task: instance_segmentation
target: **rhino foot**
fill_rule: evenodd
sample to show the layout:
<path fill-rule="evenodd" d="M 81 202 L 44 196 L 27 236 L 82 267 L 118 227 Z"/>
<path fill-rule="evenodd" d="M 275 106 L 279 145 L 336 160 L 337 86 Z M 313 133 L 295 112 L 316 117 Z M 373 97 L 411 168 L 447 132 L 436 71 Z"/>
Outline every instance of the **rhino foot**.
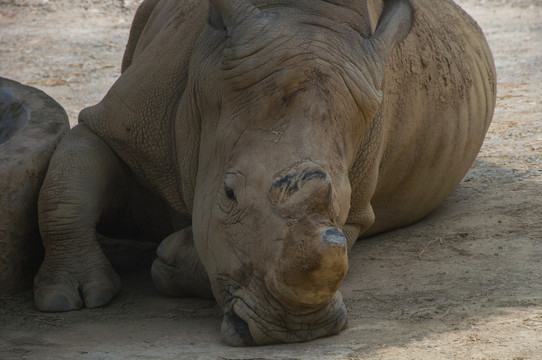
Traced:
<path fill-rule="evenodd" d="M 90 308 L 97 308 L 106 305 L 119 291 L 121 287 L 120 279 L 114 271 L 109 263 L 94 269 L 76 274 L 73 273 L 65 274 L 52 270 L 44 263 L 34 281 L 34 299 L 36 306 L 40 311 L 57 312 L 76 310 L 83 307 Z"/>
<path fill-rule="evenodd" d="M 192 228 L 188 227 L 178 232 L 174 233 L 163 240 L 157 250 L 158 257 L 154 262 L 152 266 L 151 273 L 154 283 L 158 290 L 168 295 L 179 297 L 193 295 L 208 298 L 212 298 L 213 296 L 209 280 L 206 272 L 198 257 L 193 243 Z"/>

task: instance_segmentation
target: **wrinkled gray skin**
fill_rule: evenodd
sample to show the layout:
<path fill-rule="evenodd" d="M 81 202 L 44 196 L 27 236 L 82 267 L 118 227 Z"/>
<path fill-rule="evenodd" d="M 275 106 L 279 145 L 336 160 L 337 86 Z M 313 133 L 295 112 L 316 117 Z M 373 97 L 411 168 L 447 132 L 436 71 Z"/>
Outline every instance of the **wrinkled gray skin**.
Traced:
<path fill-rule="evenodd" d="M 169 294 L 214 296 L 224 311 L 223 339 L 232 346 L 304 341 L 339 332 L 346 325 L 346 311 L 338 289 L 348 268 L 347 253 L 358 237 L 410 224 L 429 213 L 454 189 L 474 160 L 490 122 L 495 102 L 495 71 L 491 54 L 479 27 L 451 1 L 411 0 L 383 1 L 237 0 L 147 0 L 141 5 L 134 20 L 119 79 L 100 103 L 81 112 L 80 123 L 63 139 L 52 160 L 39 200 L 40 227 L 47 254 L 35 281 L 35 303 L 40 310 L 57 311 L 106 305 L 120 289 L 120 280 L 96 243 L 96 230 L 107 235 L 162 241 L 151 273 L 158 288 Z"/>

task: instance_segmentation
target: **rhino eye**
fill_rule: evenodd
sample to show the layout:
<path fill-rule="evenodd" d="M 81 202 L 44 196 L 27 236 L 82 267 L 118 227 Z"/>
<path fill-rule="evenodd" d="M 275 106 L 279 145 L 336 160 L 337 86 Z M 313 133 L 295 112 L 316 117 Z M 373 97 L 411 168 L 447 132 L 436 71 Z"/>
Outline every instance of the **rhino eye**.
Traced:
<path fill-rule="evenodd" d="M 226 173 L 223 184 L 223 189 L 222 198 L 229 204 L 225 204 L 226 207 L 229 207 L 235 204 L 239 201 L 239 197 L 241 194 L 241 201 L 242 199 L 243 188 L 244 180 L 244 176 L 238 172 L 232 172 L 234 171 Z"/>
<path fill-rule="evenodd" d="M 226 186 L 225 187 L 225 193 L 228 199 L 235 201 L 236 199 L 234 192 L 230 187 Z"/>

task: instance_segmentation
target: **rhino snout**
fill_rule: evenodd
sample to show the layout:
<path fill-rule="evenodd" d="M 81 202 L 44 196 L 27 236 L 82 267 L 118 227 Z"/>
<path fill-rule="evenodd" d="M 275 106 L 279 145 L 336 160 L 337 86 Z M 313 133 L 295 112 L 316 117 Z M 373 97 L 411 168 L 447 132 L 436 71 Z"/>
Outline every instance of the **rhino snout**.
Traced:
<path fill-rule="evenodd" d="M 311 232 L 309 226 L 313 226 L 308 219 L 297 224 L 288 238 L 284 240 L 281 253 L 274 270 L 267 279 L 269 289 L 273 295 L 285 305 L 311 307 L 321 306 L 330 301 L 340 286 L 348 269 L 347 248 L 347 241 L 341 230 L 337 228 L 326 228 Z"/>
<path fill-rule="evenodd" d="M 306 306 L 319 306 L 329 301 L 342 282 L 348 268 L 346 239 L 339 227 L 337 201 L 330 174 L 321 166 L 311 161 L 302 161 L 276 174 L 269 191 L 269 197 L 273 206 L 284 219 L 290 219 L 286 236 L 282 241 L 280 255 L 273 266 L 274 270 L 268 277 L 268 285 L 273 295 L 286 304 Z"/>

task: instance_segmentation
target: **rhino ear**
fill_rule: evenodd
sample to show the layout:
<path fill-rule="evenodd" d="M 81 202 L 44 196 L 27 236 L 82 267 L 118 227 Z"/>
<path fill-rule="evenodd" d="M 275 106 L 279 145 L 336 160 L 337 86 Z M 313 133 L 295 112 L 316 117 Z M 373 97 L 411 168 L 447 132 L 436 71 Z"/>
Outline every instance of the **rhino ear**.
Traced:
<path fill-rule="evenodd" d="M 406 38 L 412 27 L 414 20 L 414 10 L 409 0 L 384 0 L 384 7 L 382 13 L 375 31 L 368 41 L 378 57 L 379 61 L 383 65 L 381 74 L 383 77 L 383 71 L 390 55 L 396 45 Z"/>
<path fill-rule="evenodd" d="M 222 25 L 227 29 L 229 36 L 233 32 L 235 28 L 241 24 L 250 20 L 261 16 L 262 12 L 247 0 L 211 0 L 212 6 L 210 17 L 211 24 L 216 27 Z M 218 14 L 222 21 L 216 18 Z"/>
<path fill-rule="evenodd" d="M 219 12 L 218 11 L 212 4 L 210 7 L 209 19 L 208 21 L 211 26 L 219 30 L 226 30 L 226 27 Z"/>

